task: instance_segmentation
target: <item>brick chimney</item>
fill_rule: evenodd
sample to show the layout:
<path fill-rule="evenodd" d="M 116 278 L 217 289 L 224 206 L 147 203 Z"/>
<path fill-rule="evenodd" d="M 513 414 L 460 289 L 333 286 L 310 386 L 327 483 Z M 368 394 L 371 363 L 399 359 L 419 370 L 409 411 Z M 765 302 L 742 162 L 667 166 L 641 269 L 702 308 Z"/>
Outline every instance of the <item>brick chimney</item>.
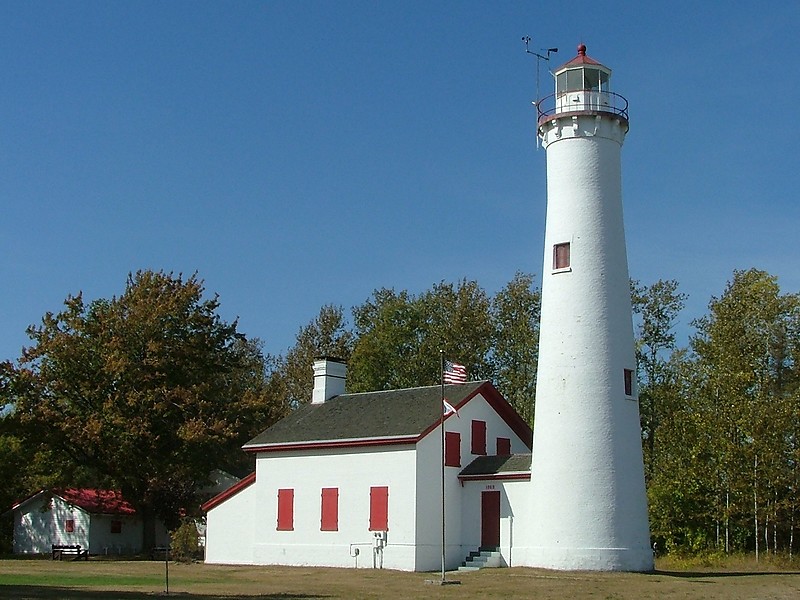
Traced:
<path fill-rule="evenodd" d="M 313 366 L 314 374 L 314 385 L 312 397 L 312 404 L 321 404 L 333 397 L 345 393 L 346 367 L 346 363 L 340 359 L 329 357 L 319 357 L 315 359 Z"/>

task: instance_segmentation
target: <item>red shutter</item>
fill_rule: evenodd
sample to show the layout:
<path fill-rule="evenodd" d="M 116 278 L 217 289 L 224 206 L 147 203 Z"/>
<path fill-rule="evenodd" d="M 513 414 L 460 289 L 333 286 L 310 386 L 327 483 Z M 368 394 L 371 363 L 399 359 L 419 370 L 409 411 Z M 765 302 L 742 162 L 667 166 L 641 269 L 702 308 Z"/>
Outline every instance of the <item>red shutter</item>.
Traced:
<path fill-rule="evenodd" d="M 370 516 L 369 531 L 388 531 L 388 487 L 370 487 Z"/>
<path fill-rule="evenodd" d="M 293 530 L 293 505 L 294 489 L 278 489 L 278 505 L 277 526 L 277 530 L 281 531 L 282 530 L 289 531 Z"/>
<path fill-rule="evenodd" d="M 496 454 L 499 456 L 507 456 L 511 454 L 511 442 L 509 438 L 498 437 L 496 443 Z"/>
<path fill-rule="evenodd" d="M 445 431 L 444 436 L 444 463 L 446 467 L 461 467 L 461 434 L 456 431 Z"/>
<path fill-rule="evenodd" d="M 338 531 L 338 488 L 322 488 L 321 511 L 321 531 Z"/>
<path fill-rule="evenodd" d="M 74 519 L 67 519 L 65 522 L 65 532 L 69 533 L 73 533 L 75 528 L 75 523 Z"/>
<path fill-rule="evenodd" d="M 472 433 L 471 448 L 472 454 L 481 455 L 486 455 L 486 422 L 482 421 L 474 420 L 472 422 Z"/>

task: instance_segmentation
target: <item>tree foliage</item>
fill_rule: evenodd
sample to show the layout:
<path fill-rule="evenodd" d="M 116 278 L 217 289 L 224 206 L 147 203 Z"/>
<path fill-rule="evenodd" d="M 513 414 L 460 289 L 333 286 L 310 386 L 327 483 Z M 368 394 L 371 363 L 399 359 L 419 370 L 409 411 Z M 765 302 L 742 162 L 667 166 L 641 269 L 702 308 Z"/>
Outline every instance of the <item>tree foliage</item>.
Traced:
<path fill-rule="evenodd" d="M 197 526 L 193 518 L 183 518 L 179 526 L 174 530 L 170 532 L 170 558 L 178 562 L 188 563 L 202 556 L 199 545 L 199 536 Z"/>
<path fill-rule="evenodd" d="M 800 305 L 796 294 L 781 294 L 776 278 L 763 271 L 752 269 L 736 272 L 722 295 L 709 303 L 709 314 L 696 321 L 697 334 L 691 342 L 698 361 L 697 397 L 710 425 L 711 457 L 717 473 L 715 491 L 715 520 L 722 523 L 730 543 L 731 528 L 746 529 L 747 520 L 752 524 L 752 536 L 748 536 L 756 553 L 762 546 L 777 548 L 779 522 L 789 523 L 789 528 L 781 527 L 786 540 L 792 533 L 796 503 L 784 493 L 790 488 L 794 469 L 787 460 L 793 452 L 795 434 L 791 417 L 798 399 L 798 365 L 796 360 L 800 342 Z"/>
<path fill-rule="evenodd" d="M 674 407 L 670 406 L 675 395 L 679 365 L 673 359 L 676 348 L 674 328 L 679 314 L 684 307 L 686 296 L 678 291 L 678 282 L 673 280 L 660 280 L 646 287 L 632 281 L 632 308 L 637 321 L 636 334 L 636 354 L 638 367 L 640 415 L 644 445 L 643 451 L 646 479 L 651 479 L 654 469 L 656 441 L 659 429 Z"/>
<path fill-rule="evenodd" d="M 155 515 L 169 525 L 174 525 L 181 509 L 194 509 L 198 493 L 213 467 L 241 471 L 242 462 L 241 443 L 283 413 L 267 398 L 264 362 L 257 341 L 250 341 L 237 331 L 237 323 L 225 323 L 218 315 L 218 298 L 205 299 L 203 283 L 194 275 L 186 279 L 161 272 L 142 271 L 130 276 L 122 296 L 85 303 L 81 294 L 66 298 L 62 312 L 45 314 L 41 324 L 27 330 L 33 344 L 25 350 L 12 376 L 14 412 L 26 440 L 66 459 L 72 469 L 57 473 L 63 485 L 99 485 L 117 488 L 149 519 Z"/>
<path fill-rule="evenodd" d="M 296 337 L 296 343 L 287 353 L 285 357 L 281 356 L 270 358 L 274 363 L 270 384 L 270 397 L 281 398 L 288 407 L 295 407 L 310 400 L 313 388 L 313 362 L 315 358 L 325 356 L 348 360 L 352 351 L 353 333 L 349 330 L 342 306 L 326 305 L 321 308 L 317 317 L 308 324 L 300 329 Z"/>
<path fill-rule="evenodd" d="M 348 391 L 355 392 L 438 384 L 440 353 L 466 366 L 471 379 L 489 379 L 532 425 L 538 355 L 540 294 L 531 275 L 519 273 L 492 297 L 475 281 L 441 282 L 418 294 L 381 287 L 352 311 L 352 324 L 341 306 L 327 305 L 298 333 L 295 345 L 283 356 L 262 357 L 259 340 L 249 340 L 217 316 L 218 299 L 204 299 L 202 281 L 143 271 L 130 278 L 121 297 L 85 303 L 81 295 L 67 298 L 61 313 L 44 315 L 41 325 L 29 329 L 32 343 L 17 364 L 0 363 L 0 395 L 16 408 L 0 414 L 0 474 L 5 482 L 6 503 L 38 488 L 57 484 L 117 486 L 147 514 L 156 514 L 174 525 L 180 507 L 190 506 L 212 466 L 236 470 L 243 458 L 239 445 L 286 413 L 312 398 L 314 357 L 334 356 L 348 361 Z M 674 330 L 686 298 L 674 280 L 632 284 L 642 435 L 652 536 L 661 549 L 679 552 L 733 551 L 795 552 L 800 492 L 800 295 L 782 293 L 776 278 L 761 270 L 736 271 L 719 297 L 712 297 L 706 314 L 692 322 L 695 331 L 686 347 L 679 346 Z"/>
<path fill-rule="evenodd" d="M 531 426 L 533 425 L 535 388 L 538 363 L 539 324 L 541 308 L 541 292 L 533 286 L 533 276 L 518 272 L 508 285 L 498 292 L 492 300 L 491 313 L 495 336 L 491 359 L 494 382 L 514 408 Z"/>
<path fill-rule="evenodd" d="M 440 382 L 440 349 L 446 357 L 466 365 L 471 378 L 489 377 L 491 371 L 489 356 L 494 333 L 490 313 L 490 302 L 484 290 L 474 281 L 461 280 L 457 285 L 443 282 L 417 296 L 388 289 L 376 290 L 364 304 L 353 309 L 356 339 L 348 371 L 348 386 L 351 391 L 363 391 L 432 385 Z"/>
<path fill-rule="evenodd" d="M 278 366 L 271 380 L 279 394 L 294 406 L 310 399 L 312 386 L 311 364 L 315 356 L 330 355 L 348 359 L 347 387 L 350 392 L 403 388 L 437 384 L 440 380 L 440 351 L 449 359 L 466 365 L 470 379 L 493 379 L 498 387 L 526 418 L 531 418 L 537 361 L 539 294 L 530 275 L 518 273 L 508 285 L 491 298 L 476 281 L 441 282 L 418 294 L 386 288 L 377 289 L 365 302 L 352 309 L 353 325 L 349 328 L 341 308 L 326 306 L 316 319 L 300 330 L 295 344 L 284 357 L 277 357 Z"/>
<path fill-rule="evenodd" d="M 776 278 L 761 270 L 736 271 L 722 294 L 710 300 L 707 314 L 694 321 L 695 332 L 690 349 L 673 350 L 669 359 L 659 359 L 646 344 L 642 343 L 643 385 L 658 393 L 651 399 L 643 398 L 643 424 L 646 435 L 649 427 L 657 431 L 649 451 L 650 465 L 648 487 L 653 535 L 666 547 L 681 551 L 717 551 L 793 552 L 797 513 L 798 411 L 800 373 L 797 360 L 800 347 L 800 298 L 795 294 L 782 294 Z M 657 314 L 668 317 L 672 306 L 670 288 L 659 288 L 666 296 L 665 309 Z M 670 339 L 657 333 L 652 338 L 662 350 L 670 347 Z"/>

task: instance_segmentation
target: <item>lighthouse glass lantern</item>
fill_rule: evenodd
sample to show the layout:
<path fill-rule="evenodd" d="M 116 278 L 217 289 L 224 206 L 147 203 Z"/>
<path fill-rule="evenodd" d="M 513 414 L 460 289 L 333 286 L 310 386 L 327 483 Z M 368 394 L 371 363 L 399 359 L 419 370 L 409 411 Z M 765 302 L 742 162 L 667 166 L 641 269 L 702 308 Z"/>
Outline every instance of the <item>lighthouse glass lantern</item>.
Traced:
<path fill-rule="evenodd" d="M 611 70 L 593 59 L 586 55 L 586 46 L 582 44 L 578 47 L 578 56 L 559 68 L 554 72 L 555 80 L 555 94 L 545 99 L 545 103 L 551 106 L 550 110 L 540 110 L 540 118 L 544 112 L 551 114 L 582 111 L 606 111 L 623 115 L 627 113 L 627 103 L 624 98 L 611 93 L 610 86 Z"/>

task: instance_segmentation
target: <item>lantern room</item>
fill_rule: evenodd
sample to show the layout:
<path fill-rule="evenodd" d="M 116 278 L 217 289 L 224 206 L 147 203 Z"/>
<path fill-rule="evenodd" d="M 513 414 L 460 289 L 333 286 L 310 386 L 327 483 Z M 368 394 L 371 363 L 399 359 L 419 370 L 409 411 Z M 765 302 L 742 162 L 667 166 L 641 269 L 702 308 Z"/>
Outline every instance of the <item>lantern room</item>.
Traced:
<path fill-rule="evenodd" d="M 611 71 L 607 68 L 586 55 L 586 46 L 582 43 L 578 48 L 578 56 L 561 67 L 555 72 L 556 84 L 556 95 L 560 96 L 569 92 L 582 91 L 609 92 L 609 82 Z"/>
<path fill-rule="evenodd" d="M 540 123 L 561 114 L 578 112 L 609 113 L 622 117 L 627 121 L 627 101 L 622 97 L 610 91 L 611 70 L 587 55 L 585 44 L 579 44 L 577 56 L 554 71 L 555 85 L 555 93 L 537 102 Z"/>

